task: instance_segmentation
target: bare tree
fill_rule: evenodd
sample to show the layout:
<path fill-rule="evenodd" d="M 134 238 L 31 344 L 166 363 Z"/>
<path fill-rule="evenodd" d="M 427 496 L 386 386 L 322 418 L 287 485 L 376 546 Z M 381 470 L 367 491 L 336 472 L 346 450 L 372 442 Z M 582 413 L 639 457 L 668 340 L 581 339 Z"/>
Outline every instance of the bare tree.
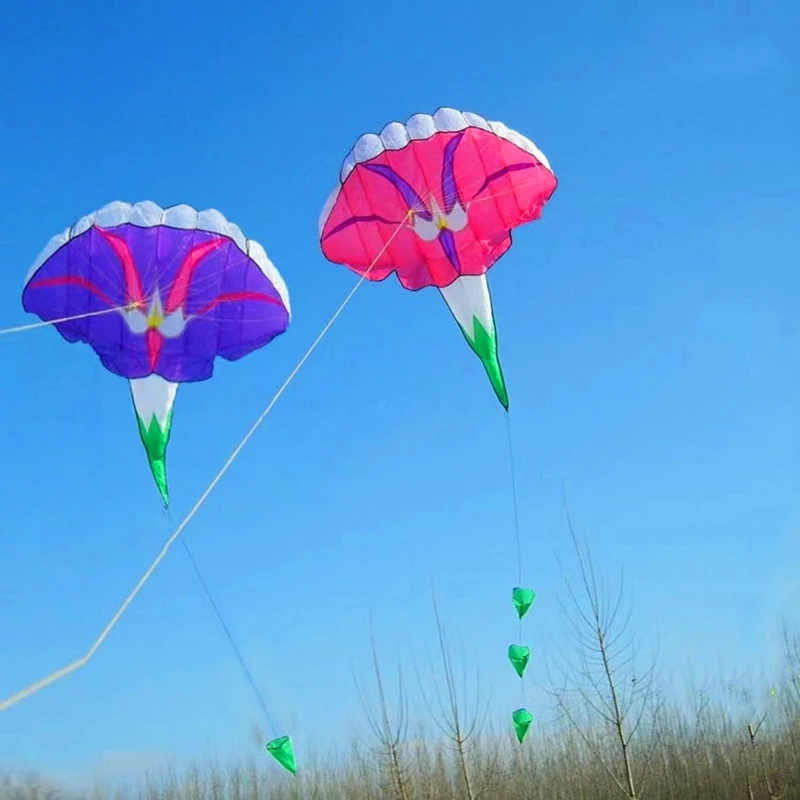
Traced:
<path fill-rule="evenodd" d="M 380 745 L 378 753 L 388 773 L 390 790 L 396 800 L 410 800 L 410 787 L 406 777 L 401 749 L 407 733 L 407 703 L 405 697 L 401 666 L 398 659 L 398 687 L 399 697 L 397 721 L 393 723 L 389 712 L 382 674 L 378 657 L 373 628 L 370 619 L 370 631 L 373 661 L 379 709 L 377 714 L 368 704 L 357 680 L 355 682 L 361 704 L 373 733 Z"/>
<path fill-rule="evenodd" d="M 439 684 L 435 684 L 438 704 L 438 713 L 430 701 L 418 671 L 417 676 L 421 694 L 429 713 L 435 724 L 450 741 L 456 756 L 456 762 L 461 784 L 467 800 L 479 800 L 487 789 L 495 768 L 495 758 L 491 759 L 477 785 L 473 780 L 470 767 L 471 745 L 485 719 L 488 707 L 481 718 L 480 682 L 477 677 L 475 691 L 476 698 L 474 711 L 470 712 L 466 706 L 467 700 L 466 673 L 460 698 L 449 648 L 447 644 L 435 594 L 432 588 L 431 592 L 445 692 L 441 691 Z"/>
<path fill-rule="evenodd" d="M 648 768 L 655 741 L 654 735 L 637 753 L 640 763 L 635 764 L 633 743 L 644 721 L 654 722 L 660 706 L 654 657 L 643 670 L 637 669 L 638 645 L 629 631 L 632 608 L 623 615 L 622 610 L 624 596 L 622 574 L 614 595 L 599 586 L 591 554 L 585 536 L 581 547 L 568 511 L 566 519 L 579 570 L 579 593 L 564 574 L 569 604 L 561 604 L 575 642 L 575 652 L 567 656 L 558 648 L 557 681 L 548 665 L 549 691 L 563 716 L 624 796 L 636 800 L 643 796 Z M 586 716 L 581 718 L 577 710 L 579 705 Z"/>

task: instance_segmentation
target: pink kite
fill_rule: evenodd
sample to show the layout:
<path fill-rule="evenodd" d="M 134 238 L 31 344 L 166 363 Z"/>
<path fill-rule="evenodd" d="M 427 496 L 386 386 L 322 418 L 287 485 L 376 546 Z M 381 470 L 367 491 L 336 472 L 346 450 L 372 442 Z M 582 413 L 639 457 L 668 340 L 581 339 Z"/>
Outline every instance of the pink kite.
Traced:
<path fill-rule="evenodd" d="M 443 107 L 433 115 L 417 114 L 404 125 L 393 121 L 379 134 L 365 134 L 356 143 L 342 166 L 339 184 L 327 202 L 320 219 L 321 247 L 326 258 L 376 282 L 395 272 L 403 286 L 411 291 L 433 286 L 439 289 L 472 349 L 482 361 L 500 402 L 508 409 L 508 396 L 498 358 L 496 330 L 486 276 L 488 269 L 511 247 L 513 228 L 539 218 L 558 183 L 546 158 L 531 141 L 498 122 L 489 122 L 474 114 Z"/>

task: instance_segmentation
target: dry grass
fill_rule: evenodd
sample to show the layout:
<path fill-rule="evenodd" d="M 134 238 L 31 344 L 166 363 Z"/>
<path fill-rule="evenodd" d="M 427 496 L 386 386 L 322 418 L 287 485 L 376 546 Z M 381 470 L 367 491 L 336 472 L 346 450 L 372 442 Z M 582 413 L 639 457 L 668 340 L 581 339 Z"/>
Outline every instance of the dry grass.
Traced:
<path fill-rule="evenodd" d="M 746 727 L 717 710 L 704 709 L 697 719 L 672 711 L 657 730 L 651 778 L 643 796 L 657 800 L 713 800 L 724 798 L 783 798 L 789 800 L 800 798 L 800 720 L 784 716 L 770 728 L 762 726 L 752 743 Z M 145 778 L 139 786 L 111 793 L 99 790 L 81 795 L 96 800 L 350 800 L 400 800 L 400 790 L 380 758 L 355 750 L 349 764 L 339 768 L 308 770 L 295 780 L 281 776 L 263 759 L 249 761 L 226 770 L 210 765 L 190 768 L 184 775 L 166 773 Z M 620 790 L 578 737 L 568 732 L 557 738 L 532 737 L 520 748 L 511 737 L 480 737 L 466 754 L 473 785 L 479 785 L 486 800 L 599 800 L 621 797 Z M 417 800 L 454 800 L 468 797 L 458 753 L 443 743 L 418 742 L 397 748 L 404 774 L 403 791 L 407 798 Z M 77 796 L 33 781 L 0 784 L 2 800 L 71 800 Z"/>

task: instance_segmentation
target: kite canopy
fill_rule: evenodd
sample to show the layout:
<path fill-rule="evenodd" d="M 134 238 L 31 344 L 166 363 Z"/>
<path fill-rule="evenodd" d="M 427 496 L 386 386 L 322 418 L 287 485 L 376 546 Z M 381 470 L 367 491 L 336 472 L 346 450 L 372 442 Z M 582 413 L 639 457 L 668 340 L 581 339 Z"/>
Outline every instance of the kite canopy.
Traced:
<path fill-rule="evenodd" d="M 434 115 L 416 114 L 404 125 L 393 121 L 378 134 L 363 134 L 346 158 L 340 172 L 340 182 L 326 204 L 320 219 L 320 234 L 325 257 L 377 282 L 396 272 L 402 285 L 411 291 L 430 286 L 445 288 L 462 276 L 482 276 L 511 245 L 511 229 L 538 218 L 558 183 L 545 156 L 530 140 L 499 122 L 490 122 L 472 113 L 442 107 Z"/>
<path fill-rule="evenodd" d="M 500 403 L 508 409 L 508 396 L 498 356 L 496 327 L 485 273 L 512 246 L 511 230 L 538 218 L 558 183 L 545 156 L 530 140 L 499 122 L 490 122 L 472 113 L 442 107 L 434 115 L 416 114 L 404 124 L 392 122 L 378 134 L 365 134 L 357 141 L 340 170 L 339 183 L 325 205 L 319 223 L 322 253 L 332 262 L 342 264 L 371 281 L 381 281 L 395 271 L 401 284 L 410 291 L 437 286 L 473 351 L 482 362 Z"/>
<path fill-rule="evenodd" d="M 179 383 L 203 381 L 212 377 L 216 357 L 238 360 L 285 332 L 291 319 L 287 286 L 259 243 L 245 238 L 240 229 L 215 210 L 198 211 L 184 204 L 164 209 L 150 201 L 133 204 L 114 202 L 83 218 L 48 243 L 28 274 L 22 298 L 24 309 L 53 324 L 67 341 L 88 343 L 109 371 L 129 380 L 141 436 L 154 477 L 165 504 L 169 503 L 166 474 L 166 449 L 170 435 L 173 405 Z"/>
<path fill-rule="evenodd" d="M 151 201 L 134 204 L 114 202 L 83 218 L 48 243 L 30 271 L 23 291 L 23 307 L 46 321 L 65 320 L 53 324 L 68 342 L 83 341 L 92 347 L 108 370 L 130 380 L 155 374 L 171 382 L 201 381 L 211 377 L 216 356 L 234 361 L 263 346 L 287 329 L 291 317 L 286 285 L 259 243 L 246 239 L 239 228 L 216 210 L 198 211 L 184 204 L 163 209 Z"/>

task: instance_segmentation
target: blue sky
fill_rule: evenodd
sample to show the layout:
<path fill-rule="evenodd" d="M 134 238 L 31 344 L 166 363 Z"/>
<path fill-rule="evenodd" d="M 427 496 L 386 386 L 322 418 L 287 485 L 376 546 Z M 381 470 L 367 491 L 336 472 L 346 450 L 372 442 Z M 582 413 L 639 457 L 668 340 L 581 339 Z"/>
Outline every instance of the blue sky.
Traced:
<path fill-rule="evenodd" d="M 663 12 L 655 4 L 509 3 L 492 15 L 481 2 L 331 3 L 73 3 L 67 11 L 54 1 L 8 7 L 0 34 L 0 150 L 2 154 L 0 328 L 28 321 L 18 300 L 26 270 L 52 235 L 112 199 L 216 207 L 264 246 L 289 284 L 295 321 L 286 335 L 241 362 L 220 364 L 212 381 L 180 388 L 169 455 L 174 515 L 188 510 L 355 281 L 346 269 L 326 262 L 318 249 L 316 219 L 356 136 L 442 105 L 474 111 L 525 133 L 547 154 L 561 183 L 540 221 L 523 229 L 490 278 L 512 408 L 526 579 L 540 595 L 524 629 L 535 654 L 528 675 L 542 679 L 541 656 L 564 636 L 557 557 L 568 558 L 562 489 L 604 572 L 624 567 L 641 635 L 660 644 L 666 669 L 770 669 L 778 623 L 799 604 L 800 332 L 797 313 L 800 170 L 796 42 L 800 13 L 789 4 L 673 3 Z M 504 652 L 517 633 L 508 595 L 517 578 L 504 422 L 489 385 L 436 292 L 405 293 L 394 280 L 363 287 L 185 533 L 279 721 L 307 752 L 361 726 L 350 670 L 368 680 L 370 610 L 385 657 L 423 663 L 436 646 L 428 588 L 433 575 L 445 624 L 467 663 L 480 669 L 499 720 L 521 700 Z M 125 381 L 105 372 L 91 351 L 41 330 L 0 339 L 3 459 L 0 468 L 0 694 L 4 697 L 84 652 L 170 533 L 141 450 Z M 246 753 L 258 709 L 182 552 L 174 549 L 89 666 L 0 716 L 0 753 L 10 762 L 73 777 L 168 756 Z"/>

